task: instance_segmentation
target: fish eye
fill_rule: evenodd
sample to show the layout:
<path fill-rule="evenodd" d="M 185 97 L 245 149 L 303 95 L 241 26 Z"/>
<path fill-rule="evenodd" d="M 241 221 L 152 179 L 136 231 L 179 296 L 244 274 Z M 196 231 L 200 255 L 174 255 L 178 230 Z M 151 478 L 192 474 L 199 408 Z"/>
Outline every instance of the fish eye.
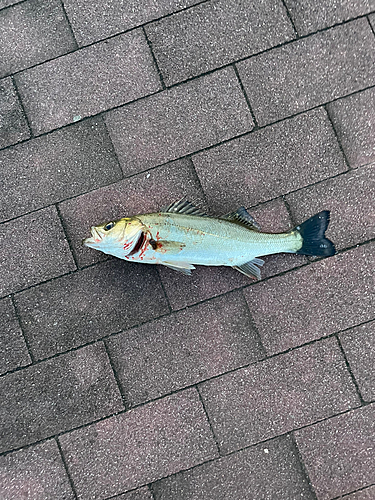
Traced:
<path fill-rule="evenodd" d="M 116 223 L 114 222 L 109 222 L 104 226 L 104 230 L 107 231 L 108 231 L 114 227 Z"/>

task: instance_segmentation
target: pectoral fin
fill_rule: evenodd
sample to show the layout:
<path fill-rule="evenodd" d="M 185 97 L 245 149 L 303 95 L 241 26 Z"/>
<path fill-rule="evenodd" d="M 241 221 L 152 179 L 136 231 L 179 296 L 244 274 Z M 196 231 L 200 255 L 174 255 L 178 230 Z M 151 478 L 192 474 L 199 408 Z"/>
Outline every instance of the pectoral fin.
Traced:
<path fill-rule="evenodd" d="M 243 274 L 251 278 L 261 279 L 260 269 L 256 266 L 263 266 L 264 262 L 263 260 L 258 258 L 254 258 L 254 259 L 240 266 L 233 266 L 234 268 Z"/>
<path fill-rule="evenodd" d="M 188 263 L 180 262 L 164 262 L 161 264 L 167 267 L 176 271 L 178 271 L 186 275 L 191 275 L 191 270 L 195 269 L 196 268 L 192 265 Z"/>

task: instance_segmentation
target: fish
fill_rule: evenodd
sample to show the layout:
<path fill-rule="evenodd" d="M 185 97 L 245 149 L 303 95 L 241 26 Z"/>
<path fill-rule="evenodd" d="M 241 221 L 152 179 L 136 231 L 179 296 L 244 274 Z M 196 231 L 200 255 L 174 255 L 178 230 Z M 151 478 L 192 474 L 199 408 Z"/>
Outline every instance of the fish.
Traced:
<path fill-rule="evenodd" d="M 160 264 L 189 276 L 196 265 L 209 266 L 229 266 L 251 278 L 260 279 L 260 268 L 265 262 L 259 257 L 279 253 L 290 253 L 326 257 L 336 254 L 334 243 L 325 237 L 330 218 L 330 211 L 323 210 L 289 231 L 282 233 L 272 233 L 262 232 L 260 226 L 244 207 L 219 217 L 210 216 L 187 200 L 183 198 L 162 209 L 158 212 L 122 218 L 91 227 L 91 237 L 84 239 L 83 244 L 88 247 L 130 262 L 150 264 Z"/>

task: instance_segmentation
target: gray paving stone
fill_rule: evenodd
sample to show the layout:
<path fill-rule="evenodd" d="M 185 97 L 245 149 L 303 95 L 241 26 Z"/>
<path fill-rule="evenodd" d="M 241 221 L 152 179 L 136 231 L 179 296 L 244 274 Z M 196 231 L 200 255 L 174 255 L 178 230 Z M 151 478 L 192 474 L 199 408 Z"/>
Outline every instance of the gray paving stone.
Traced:
<path fill-rule="evenodd" d="M 327 108 L 341 143 L 349 162 L 352 167 L 357 167 L 375 161 L 375 115 L 373 111 L 375 107 L 375 87 L 329 104 Z"/>
<path fill-rule="evenodd" d="M 319 342 L 259 363 L 254 365 L 200 384 L 200 391 L 212 426 L 222 452 L 227 453 L 285 433 L 292 430 L 357 406 L 360 402 L 336 339 L 326 339 Z"/>
<path fill-rule="evenodd" d="M 18 3 L 23 0 L 0 0 L 0 9 L 2 9 L 11 5 Z"/>
<path fill-rule="evenodd" d="M 0 152 L 0 168 L 2 173 L 3 193 L 0 203 L 0 219 L 5 220 L 38 209 L 66 198 L 121 179 L 122 174 L 117 162 L 114 151 L 104 125 L 100 119 L 91 119 L 31 140 L 19 145 Z"/>
<path fill-rule="evenodd" d="M 0 496 L 2 500 L 30 499 L 35 500 L 73 500 L 75 497 L 69 483 L 68 477 L 65 471 L 58 448 L 55 441 L 51 440 L 40 444 L 0 457 Z"/>
<path fill-rule="evenodd" d="M 105 221 L 138 214 L 154 212 L 184 196 L 193 201 L 199 206 L 206 209 L 206 204 L 194 169 L 189 159 L 182 159 L 103 188 L 67 201 L 60 204 L 59 208 L 62 215 L 68 236 L 71 242 L 78 261 L 81 266 L 104 260 L 106 256 L 100 252 L 82 246 L 82 240 L 90 235 L 89 228 Z"/>
<path fill-rule="evenodd" d="M 148 487 L 143 487 L 134 491 L 123 494 L 115 497 L 115 500 L 154 500 L 154 499 Z"/>
<path fill-rule="evenodd" d="M 233 68 L 227 68 L 214 73 L 111 112 L 106 115 L 106 122 L 125 175 L 130 175 L 177 158 L 251 130 L 253 126 L 251 115 Z"/>
<path fill-rule="evenodd" d="M 8 297 L 4 299 L 0 300 L 0 322 L 1 326 L 0 331 L 0 350 L 1 354 L 0 359 L 0 375 L 18 367 L 25 366 L 31 363 L 31 361 L 22 332 L 11 301 Z"/>
<path fill-rule="evenodd" d="M 343 500 L 373 500 L 375 496 L 375 486 L 370 486 L 370 487 L 350 494 L 348 495 L 342 496 Z"/>
<path fill-rule="evenodd" d="M 249 0 L 215 0 L 166 18 L 146 26 L 146 30 L 167 86 L 203 73 L 293 39 L 295 35 L 294 30 L 281 1 L 265 0 L 258 2 L 253 2 Z"/>
<path fill-rule="evenodd" d="M 115 1 L 111 0 L 104 3 L 99 0 L 65 0 L 64 4 L 76 38 L 80 46 L 88 44 L 118 33 L 135 27 L 150 21 L 198 3 L 201 0 L 159 0 L 156 2 L 152 0 L 119 0 Z"/>
<path fill-rule="evenodd" d="M 282 498 L 311 500 L 314 498 L 295 452 L 295 448 L 290 438 L 286 436 L 252 447 L 248 449 L 197 467 L 192 470 L 180 473 L 157 482 L 153 485 L 155 500 L 241 500 L 248 499 L 265 500 Z"/>
<path fill-rule="evenodd" d="M 9 78 L 0 79 L 0 149 L 26 139 L 30 136 L 30 132 L 17 95 L 12 80 Z"/>
<path fill-rule="evenodd" d="M 375 84 L 375 38 L 366 19 L 360 19 L 311 36 L 238 63 L 238 69 L 256 119 L 261 126 L 330 101 Z"/>
<path fill-rule="evenodd" d="M 279 277 L 275 277 L 265 282 L 256 283 L 244 291 L 251 312 L 265 348 L 268 354 L 273 354 L 351 327 L 374 318 L 375 304 L 375 294 L 373 282 L 373 272 L 375 261 L 375 244 L 367 244 L 331 258 L 322 260 Z"/>
<path fill-rule="evenodd" d="M 107 342 L 109 353 L 126 398 L 133 405 L 138 404 L 244 365 L 248 364 L 262 358 L 263 352 L 256 334 L 252 326 L 246 303 L 240 291 L 227 295 L 179 312 L 110 338 Z"/>
<path fill-rule="evenodd" d="M 103 337 L 169 312 L 166 301 L 155 269 L 151 266 L 132 264 L 117 260 L 112 260 L 93 267 L 55 280 L 16 295 L 15 300 L 22 319 L 22 324 L 31 349 L 37 359 L 42 359 Z"/>
<path fill-rule="evenodd" d="M 357 382 L 363 398 L 369 402 L 375 400 L 375 375 L 374 371 L 375 361 L 375 322 L 371 322 L 342 333 L 339 337 L 354 376 Z"/>
<path fill-rule="evenodd" d="M 99 343 L 38 364 L 13 373 L 0 378 L 0 393 L 1 397 L 0 414 L 0 448 L 1 452 L 24 446 L 53 435 L 93 421 L 123 409 L 122 400 L 107 356 L 103 345 Z"/>
<path fill-rule="evenodd" d="M 184 276 L 164 267 L 159 267 L 159 272 L 172 309 L 177 310 L 196 303 L 217 296 L 250 283 L 253 281 L 237 271 L 227 267 L 212 267 L 198 266 L 191 276 Z M 290 218 L 284 203 L 280 198 L 249 209 L 249 211 L 261 225 L 263 231 L 280 232 L 291 229 Z M 306 262 L 306 257 L 284 254 L 264 257 L 265 263 L 261 271 L 262 279 L 290 269 Z M 221 215 L 226 211 L 216 212 L 216 215 Z M 236 208 L 234 204 L 231 208 Z"/>
<path fill-rule="evenodd" d="M 373 0 L 322 0 L 318 2 L 314 2 L 314 0 L 284 0 L 287 6 L 291 15 L 297 30 L 300 35 L 305 35 L 334 25 L 358 16 L 364 15 L 375 9 L 375 4 Z"/>
<path fill-rule="evenodd" d="M 135 30 L 64 56 L 16 75 L 16 81 L 33 133 L 38 134 L 54 129 L 108 109 L 131 101 L 157 91 L 162 88 L 149 47 L 142 31 Z"/>
<path fill-rule="evenodd" d="M 320 183 L 292 193 L 286 197 L 295 220 L 302 221 L 322 210 L 327 209 L 331 211 L 331 221 L 326 235 L 335 243 L 336 249 L 342 249 L 372 239 L 375 231 L 375 164 L 369 166 L 356 169 L 332 179 L 328 179 Z"/>
<path fill-rule="evenodd" d="M 60 2 L 56 0 L 29 0 L 26 2 L 22 2 L 11 7 L 0 11 L 0 44 L 2 48 L 2 56 L 0 60 L 0 77 L 5 76 L 55 57 L 75 49 L 76 45 Z"/>
<path fill-rule="evenodd" d="M 0 225 L 0 297 L 71 271 L 76 268 L 58 216 L 55 207 L 50 207 Z"/>
<path fill-rule="evenodd" d="M 60 442 L 74 483 L 76 487 L 79 498 L 90 500 L 94 498 L 99 500 L 153 481 L 217 457 L 217 451 L 208 422 L 198 395 L 195 389 L 190 389 L 143 406 L 60 437 Z"/>
<path fill-rule="evenodd" d="M 347 169 L 333 130 L 326 113 L 323 109 L 318 109 L 271 126 L 195 155 L 192 158 L 210 206 L 219 213 L 232 210 L 242 205 L 249 207 L 344 171 Z"/>
<path fill-rule="evenodd" d="M 372 15 L 368 17 L 373 30 L 375 31 L 375 14 Z"/>
<path fill-rule="evenodd" d="M 373 445 L 375 438 L 375 405 L 370 405 L 330 419 L 299 431 L 295 432 L 296 441 L 313 487 L 319 500 L 328 500 L 360 488 L 371 485 L 375 482 L 375 450 Z"/>

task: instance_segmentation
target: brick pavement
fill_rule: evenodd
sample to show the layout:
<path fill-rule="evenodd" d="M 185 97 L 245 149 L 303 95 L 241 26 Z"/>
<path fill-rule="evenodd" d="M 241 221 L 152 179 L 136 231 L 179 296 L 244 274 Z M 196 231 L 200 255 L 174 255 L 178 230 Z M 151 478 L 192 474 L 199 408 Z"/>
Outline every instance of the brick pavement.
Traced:
<path fill-rule="evenodd" d="M 0 0 L 0 257 L 0 500 L 245 500 L 338 500 L 372 500 L 375 496 L 375 394 L 374 385 L 375 337 L 374 248 L 375 226 L 375 4 L 373 0 L 261 0 L 164 0 L 158 1 Z M 230 268 L 197 268 L 189 278 L 165 268 L 126 263 L 81 246 L 90 226 L 112 218 L 155 210 L 185 195 L 211 214 L 223 214 L 244 204 L 267 232 L 285 231 L 324 208 L 332 211 L 328 236 L 334 240 L 339 254 L 326 260 L 289 255 L 267 256 L 261 280 L 254 282 Z"/>

